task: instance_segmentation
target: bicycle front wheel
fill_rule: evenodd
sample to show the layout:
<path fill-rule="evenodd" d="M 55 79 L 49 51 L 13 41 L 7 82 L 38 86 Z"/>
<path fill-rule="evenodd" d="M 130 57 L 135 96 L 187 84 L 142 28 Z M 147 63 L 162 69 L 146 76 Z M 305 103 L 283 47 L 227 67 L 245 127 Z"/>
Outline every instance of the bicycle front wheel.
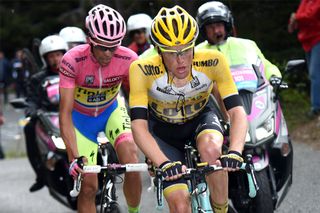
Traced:
<path fill-rule="evenodd" d="M 100 213 L 121 213 L 120 207 L 118 203 L 116 201 L 116 190 L 114 184 L 114 182 L 110 179 L 106 179 L 102 189 L 100 207 Z"/>

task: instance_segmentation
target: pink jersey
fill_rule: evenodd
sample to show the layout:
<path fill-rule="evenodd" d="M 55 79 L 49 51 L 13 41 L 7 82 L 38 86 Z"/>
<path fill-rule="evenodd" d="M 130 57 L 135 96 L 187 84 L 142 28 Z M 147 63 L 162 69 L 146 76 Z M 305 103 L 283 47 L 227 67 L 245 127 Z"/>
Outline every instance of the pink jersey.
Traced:
<path fill-rule="evenodd" d="M 74 105 L 74 109 L 86 115 L 97 116 L 109 106 L 116 98 L 122 83 L 127 90 L 129 87 L 128 75 L 131 62 L 137 59 L 137 55 L 131 50 L 125 47 L 120 46 L 115 52 L 108 66 L 102 67 L 94 57 L 91 52 L 91 47 L 87 44 L 74 47 L 65 54 L 62 59 L 60 69 L 60 81 L 59 86 L 62 88 L 75 88 Z"/>

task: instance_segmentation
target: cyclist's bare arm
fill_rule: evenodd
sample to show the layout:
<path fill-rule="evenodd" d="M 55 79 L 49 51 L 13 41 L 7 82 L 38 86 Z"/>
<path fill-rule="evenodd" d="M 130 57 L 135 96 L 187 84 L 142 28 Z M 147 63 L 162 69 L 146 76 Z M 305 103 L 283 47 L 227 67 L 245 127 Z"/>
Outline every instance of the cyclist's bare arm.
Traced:
<path fill-rule="evenodd" d="M 132 131 L 134 139 L 136 143 L 141 150 L 157 167 L 162 163 L 166 161 L 168 161 L 168 159 L 163 153 L 160 149 L 157 143 L 153 137 L 150 133 L 148 129 L 148 125 L 147 120 L 141 119 L 136 119 L 132 121 Z"/>
<path fill-rule="evenodd" d="M 237 106 L 228 110 L 228 113 L 230 117 L 230 124 L 231 122 L 230 131 L 230 145 L 229 150 L 232 150 L 237 151 L 241 154 L 245 143 L 245 139 L 247 131 L 248 126 L 246 114 L 243 107 L 241 106 Z"/>
<path fill-rule="evenodd" d="M 60 110 L 59 115 L 60 129 L 62 138 L 65 143 L 67 150 L 70 163 L 73 159 L 79 157 L 77 148 L 75 131 L 74 130 L 74 126 L 72 120 L 72 112 L 74 101 L 74 93 L 75 89 L 73 88 L 61 88 L 60 86 Z"/>
<path fill-rule="evenodd" d="M 217 84 L 215 83 L 213 83 L 213 88 L 211 93 L 215 98 L 217 102 L 218 103 L 223 116 L 225 121 L 229 121 L 229 119 L 230 119 L 224 104 L 220 94 L 218 90 Z"/>

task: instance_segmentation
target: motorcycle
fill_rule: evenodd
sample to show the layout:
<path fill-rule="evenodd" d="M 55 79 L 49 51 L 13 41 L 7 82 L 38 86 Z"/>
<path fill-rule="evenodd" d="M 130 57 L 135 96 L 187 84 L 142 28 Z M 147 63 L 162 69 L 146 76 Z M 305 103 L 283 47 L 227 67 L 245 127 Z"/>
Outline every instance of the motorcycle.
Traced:
<path fill-rule="evenodd" d="M 77 200 L 69 195 L 69 191 L 73 188 L 73 179 L 68 173 L 69 166 L 65 144 L 60 136 L 59 125 L 59 117 L 58 112 L 51 111 L 47 111 L 43 109 L 38 109 L 35 117 L 36 121 L 35 128 L 35 144 L 39 150 L 40 164 L 44 171 L 44 176 L 45 183 L 48 188 L 51 195 L 61 203 L 72 209 L 77 209 Z M 50 76 L 45 79 L 42 84 L 42 88 L 46 93 L 48 99 L 52 105 L 59 105 L 59 76 Z M 28 104 L 24 98 L 11 100 L 10 103 L 14 108 L 20 109 L 27 108 Z M 31 118 L 26 117 L 27 120 Z"/>
<path fill-rule="evenodd" d="M 234 81 L 237 87 L 247 115 L 249 126 L 245 140 L 245 146 L 243 152 L 243 156 L 250 156 L 254 166 L 256 181 L 259 189 L 255 198 L 248 197 L 248 187 L 246 174 L 242 171 L 229 173 L 229 195 L 230 203 L 229 212 L 249 212 L 270 213 L 277 209 L 285 197 L 292 183 L 293 148 L 279 99 L 279 94 L 281 90 L 287 88 L 287 84 L 278 78 L 274 78 L 268 82 L 263 75 L 264 69 L 262 63 L 259 65 L 243 64 L 230 67 Z M 288 62 L 285 70 L 284 75 L 295 70 L 305 64 L 304 60 L 293 60 Z M 228 124 L 223 119 L 223 114 L 218 109 L 218 116 L 228 132 Z M 228 144 L 227 139 L 223 150 L 228 151 Z M 219 109 L 218 103 L 214 99 L 213 104 Z"/>

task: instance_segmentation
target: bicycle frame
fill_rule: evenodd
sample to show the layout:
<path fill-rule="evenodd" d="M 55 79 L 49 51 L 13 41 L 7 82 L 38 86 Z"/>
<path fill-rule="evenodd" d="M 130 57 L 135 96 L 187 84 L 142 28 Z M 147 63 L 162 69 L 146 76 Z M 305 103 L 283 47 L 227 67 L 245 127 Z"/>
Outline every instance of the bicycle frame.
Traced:
<path fill-rule="evenodd" d="M 191 198 L 191 199 L 192 212 L 212 212 L 212 208 L 210 202 L 210 194 L 208 189 L 207 191 L 207 184 L 205 180 L 205 177 L 202 177 L 201 180 L 197 180 L 196 177 L 193 176 L 190 180 L 188 184 L 189 186 L 189 191 Z M 196 154 L 196 150 L 191 146 L 187 145 L 185 147 L 186 166 L 189 168 L 197 168 L 197 163 L 198 159 Z"/>
<path fill-rule="evenodd" d="M 187 173 L 182 176 L 187 180 L 189 191 L 191 197 L 192 213 L 213 212 L 210 201 L 210 193 L 205 179 L 206 175 L 216 171 L 224 170 L 221 166 L 211 165 L 207 165 L 207 163 L 198 163 L 198 157 L 197 150 L 191 146 L 187 145 L 185 147 L 185 156 L 187 169 Z M 250 164 L 243 163 L 240 169 L 246 171 L 248 179 L 249 189 L 249 196 L 253 198 L 256 194 L 258 188 L 253 172 L 253 166 Z M 163 194 L 162 187 L 162 173 L 159 169 L 156 172 L 156 177 L 157 197 L 157 209 L 161 209 L 163 204 L 162 203 L 162 198 Z"/>

